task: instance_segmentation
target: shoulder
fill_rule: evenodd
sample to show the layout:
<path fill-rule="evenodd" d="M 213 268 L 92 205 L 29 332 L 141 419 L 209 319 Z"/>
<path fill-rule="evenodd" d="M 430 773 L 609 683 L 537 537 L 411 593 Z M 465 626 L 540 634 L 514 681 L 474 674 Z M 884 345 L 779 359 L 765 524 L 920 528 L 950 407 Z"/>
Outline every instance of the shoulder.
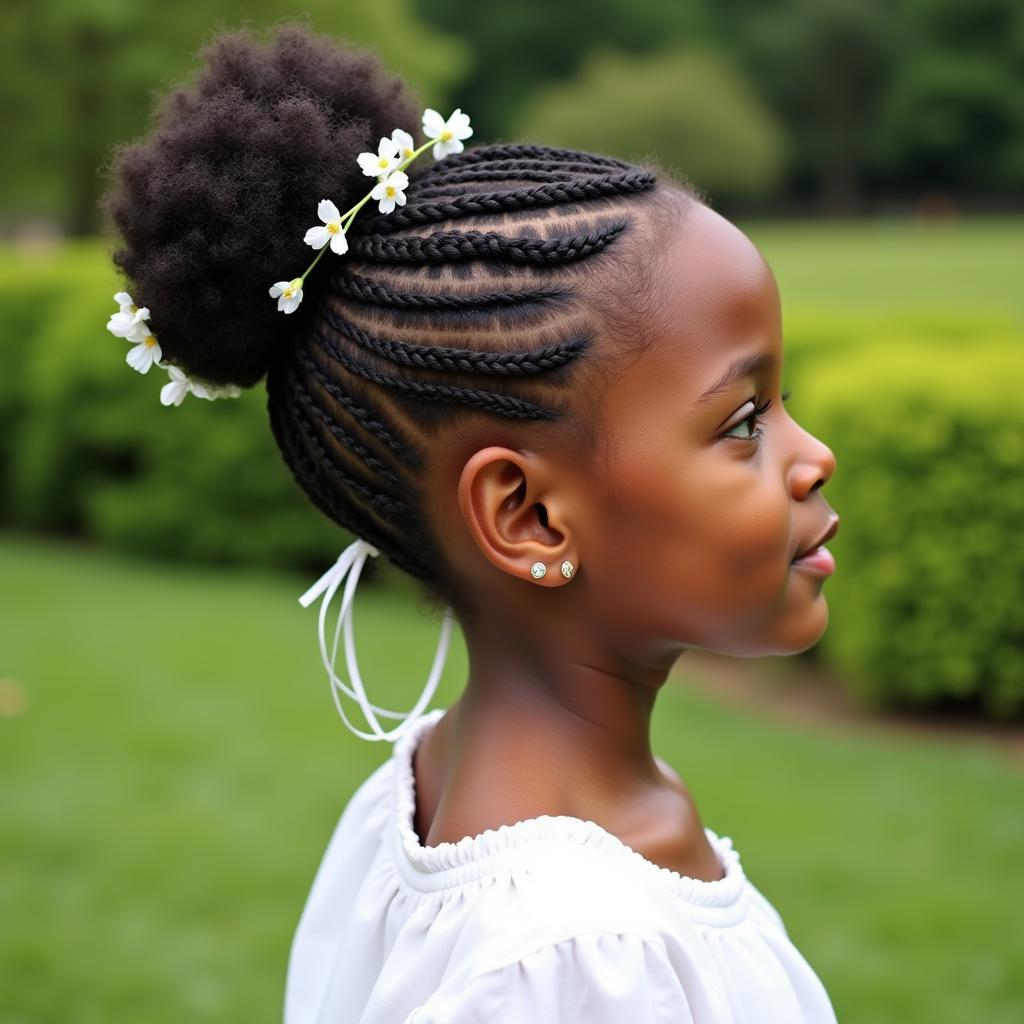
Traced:
<path fill-rule="evenodd" d="M 521 1024 L 528 1021 L 568 1024 L 610 1024 L 624 1020 L 634 1024 L 667 1024 L 697 1019 L 686 1015 L 687 998 L 662 939 L 655 935 L 597 930 L 542 944 L 511 959 L 496 962 L 464 979 L 445 984 L 407 1018 L 404 1024 Z"/>
<path fill-rule="evenodd" d="M 704 942 L 699 923 L 686 913 L 671 913 L 662 890 L 656 890 L 631 871 L 610 869 L 606 858 L 594 859 L 577 849 L 562 852 L 554 844 L 546 850 L 543 862 L 533 861 L 525 872 L 512 868 L 508 882 L 487 887 L 463 919 L 458 945 L 469 955 L 450 962 L 441 986 L 403 1024 L 514 1024 L 533 1021 L 539 1024 L 601 1024 L 628 1021 L 632 1024 L 671 1024 L 691 1020 L 682 1009 L 694 1002 L 693 1022 L 724 1021 L 721 988 L 716 988 L 714 964 Z"/>

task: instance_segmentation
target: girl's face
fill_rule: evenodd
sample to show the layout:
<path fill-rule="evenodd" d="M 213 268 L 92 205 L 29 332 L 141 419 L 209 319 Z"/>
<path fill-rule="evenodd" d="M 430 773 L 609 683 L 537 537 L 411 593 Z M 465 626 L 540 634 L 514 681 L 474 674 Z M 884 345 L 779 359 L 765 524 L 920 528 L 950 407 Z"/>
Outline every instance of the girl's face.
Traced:
<path fill-rule="evenodd" d="M 791 419 L 781 400 L 782 332 L 779 298 L 774 276 L 757 249 L 739 229 L 703 205 L 695 204 L 670 242 L 665 261 L 658 332 L 651 345 L 601 398 L 598 414 L 606 444 L 597 454 L 599 469 L 585 509 L 577 506 L 575 544 L 581 576 L 586 572 L 595 617 L 669 649 L 680 644 L 746 656 L 795 653 L 816 643 L 828 623 L 823 587 L 826 578 L 792 562 L 796 554 L 812 547 L 837 518 L 820 490 L 836 469 L 833 451 Z"/>

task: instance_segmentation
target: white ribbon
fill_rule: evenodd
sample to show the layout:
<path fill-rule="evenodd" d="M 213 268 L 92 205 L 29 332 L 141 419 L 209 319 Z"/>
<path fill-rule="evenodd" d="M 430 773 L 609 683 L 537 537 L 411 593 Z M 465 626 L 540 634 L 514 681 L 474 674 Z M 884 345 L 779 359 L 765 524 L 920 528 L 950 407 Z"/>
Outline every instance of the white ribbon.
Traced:
<path fill-rule="evenodd" d="M 332 696 L 343 721 L 353 733 L 363 739 L 395 741 L 403 735 L 428 704 L 439 683 L 447 653 L 452 623 L 452 609 L 445 610 L 437 651 L 424 689 L 414 707 L 406 714 L 383 709 L 369 702 L 356 660 L 352 620 L 353 598 L 363 566 L 368 556 L 378 556 L 378 548 L 358 538 L 341 553 L 336 561 L 298 600 L 306 608 L 320 595 L 325 594 L 320 607 L 318 628 L 321 657 L 330 679 Z M 328 656 L 325 633 L 328 606 L 347 575 L 346 584 L 335 630 L 332 650 Z M 358 702 L 373 732 L 361 732 L 348 719 L 337 696 L 339 689 Z M 346 661 L 353 688 L 349 688 L 334 672 L 339 636 L 343 626 Z M 374 712 L 386 717 L 404 720 L 390 732 L 384 732 Z"/>

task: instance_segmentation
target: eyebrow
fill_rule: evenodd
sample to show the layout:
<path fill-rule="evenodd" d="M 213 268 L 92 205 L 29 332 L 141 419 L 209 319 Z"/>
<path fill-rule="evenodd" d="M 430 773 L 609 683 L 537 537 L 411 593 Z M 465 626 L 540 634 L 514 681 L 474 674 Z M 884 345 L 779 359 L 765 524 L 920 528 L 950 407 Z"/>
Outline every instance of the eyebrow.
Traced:
<path fill-rule="evenodd" d="M 706 390 L 696 399 L 696 403 L 705 403 L 717 394 L 723 392 L 731 385 L 763 369 L 774 367 L 776 359 L 774 353 L 766 353 L 762 352 L 747 356 L 734 361 L 719 380 Z"/>

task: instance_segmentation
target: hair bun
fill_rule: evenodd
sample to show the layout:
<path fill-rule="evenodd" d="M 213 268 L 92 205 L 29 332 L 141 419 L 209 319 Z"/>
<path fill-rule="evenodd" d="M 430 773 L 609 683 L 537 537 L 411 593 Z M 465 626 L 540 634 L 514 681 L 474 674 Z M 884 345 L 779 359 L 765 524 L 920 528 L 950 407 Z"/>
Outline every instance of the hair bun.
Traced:
<path fill-rule="evenodd" d="M 134 300 L 152 310 L 150 322 L 166 357 L 190 374 L 214 383 L 252 386 L 266 373 L 276 344 L 286 343 L 299 313 L 284 317 L 268 294 L 269 285 L 299 273 L 315 255 L 302 239 L 306 229 L 316 224 L 318 200 L 331 197 L 343 211 L 367 192 L 367 184 L 355 158 L 397 127 L 415 133 L 418 109 L 403 80 L 388 75 L 376 56 L 294 24 L 279 27 L 265 46 L 247 29 L 219 33 L 201 49 L 205 65 L 192 84 L 175 88 L 158 102 L 148 135 L 116 148 L 112 162 L 113 181 L 101 204 L 120 232 L 121 242 L 112 261 L 129 279 Z"/>

